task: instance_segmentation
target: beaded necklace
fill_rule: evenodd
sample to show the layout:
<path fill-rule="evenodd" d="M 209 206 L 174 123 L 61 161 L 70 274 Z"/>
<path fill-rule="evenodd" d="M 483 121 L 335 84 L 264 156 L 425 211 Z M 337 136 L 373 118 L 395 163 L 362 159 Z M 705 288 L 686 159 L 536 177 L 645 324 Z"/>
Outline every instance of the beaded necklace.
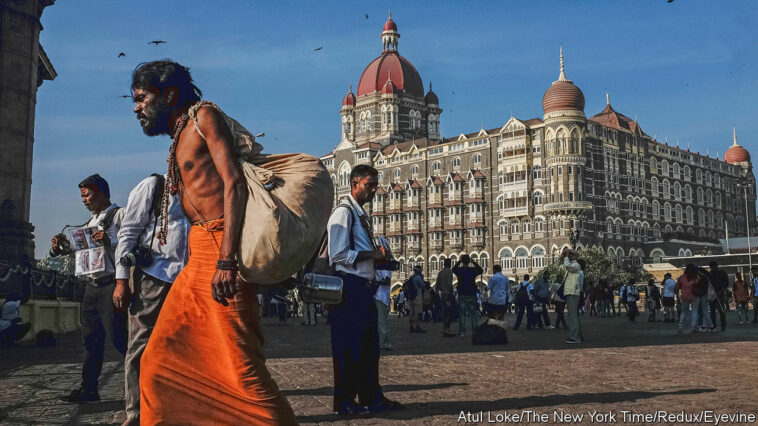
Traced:
<path fill-rule="evenodd" d="M 163 196 L 161 202 L 161 211 L 162 215 L 161 228 L 158 235 L 160 245 L 165 245 L 167 240 L 168 224 L 168 209 L 170 196 L 178 194 L 181 178 L 176 159 L 176 151 L 180 135 L 188 123 L 189 119 L 189 115 L 185 112 L 177 120 L 167 160 L 168 166 L 167 177 L 164 184 Z"/>

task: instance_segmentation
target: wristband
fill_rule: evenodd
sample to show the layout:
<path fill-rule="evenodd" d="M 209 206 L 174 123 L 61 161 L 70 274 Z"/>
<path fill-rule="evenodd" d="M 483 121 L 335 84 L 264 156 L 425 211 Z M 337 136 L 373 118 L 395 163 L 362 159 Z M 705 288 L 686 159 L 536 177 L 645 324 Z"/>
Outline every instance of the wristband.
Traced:
<path fill-rule="evenodd" d="M 216 269 L 219 270 L 238 270 L 238 262 L 235 260 L 218 260 Z"/>

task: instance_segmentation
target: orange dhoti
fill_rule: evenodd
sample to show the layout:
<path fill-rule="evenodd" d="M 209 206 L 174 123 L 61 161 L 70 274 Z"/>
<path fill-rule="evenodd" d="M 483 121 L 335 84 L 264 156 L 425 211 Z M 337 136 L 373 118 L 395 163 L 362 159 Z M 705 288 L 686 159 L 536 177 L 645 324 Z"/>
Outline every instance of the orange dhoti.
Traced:
<path fill-rule="evenodd" d="M 223 228 L 223 220 L 213 222 L 212 228 L 193 225 L 189 237 L 189 261 L 172 285 L 141 360 L 140 383 L 142 424 L 266 424 L 289 425 L 297 423 L 292 409 L 267 370 L 262 349 L 263 338 L 259 320 L 259 306 L 255 286 L 238 282 L 238 291 L 227 307 L 218 303 L 211 297 L 211 281 L 216 269 Z"/>

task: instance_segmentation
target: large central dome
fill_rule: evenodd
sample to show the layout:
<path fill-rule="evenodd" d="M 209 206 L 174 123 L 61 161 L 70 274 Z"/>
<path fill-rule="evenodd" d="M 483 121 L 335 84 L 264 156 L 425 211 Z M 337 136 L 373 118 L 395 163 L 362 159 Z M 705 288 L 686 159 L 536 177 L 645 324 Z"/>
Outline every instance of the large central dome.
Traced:
<path fill-rule="evenodd" d="M 384 51 L 382 55 L 371 62 L 363 72 L 358 85 L 357 94 L 359 96 L 365 95 L 381 91 L 387 81 L 391 79 L 398 91 L 403 93 L 416 95 L 423 98 L 424 94 L 423 84 L 420 76 L 418 72 L 410 62 L 395 51 Z"/>
<path fill-rule="evenodd" d="M 406 59 L 397 53 L 398 40 L 400 36 L 397 31 L 397 27 L 390 15 L 383 27 L 383 31 L 381 35 L 384 49 L 381 55 L 370 63 L 363 72 L 357 88 L 357 97 L 377 92 L 381 92 L 387 81 L 391 80 L 398 92 L 424 97 L 424 89 L 420 75 L 413 65 Z"/>

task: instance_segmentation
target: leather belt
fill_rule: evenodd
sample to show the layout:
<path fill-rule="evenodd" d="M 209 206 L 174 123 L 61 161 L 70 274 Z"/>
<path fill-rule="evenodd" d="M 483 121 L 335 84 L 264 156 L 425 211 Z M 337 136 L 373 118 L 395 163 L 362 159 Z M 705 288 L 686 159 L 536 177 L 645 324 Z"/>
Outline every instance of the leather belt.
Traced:
<path fill-rule="evenodd" d="M 108 275 L 98 278 L 94 279 L 90 278 L 87 279 L 87 283 L 96 287 L 107 283 L 115 282 L 115 275 Z"/>

